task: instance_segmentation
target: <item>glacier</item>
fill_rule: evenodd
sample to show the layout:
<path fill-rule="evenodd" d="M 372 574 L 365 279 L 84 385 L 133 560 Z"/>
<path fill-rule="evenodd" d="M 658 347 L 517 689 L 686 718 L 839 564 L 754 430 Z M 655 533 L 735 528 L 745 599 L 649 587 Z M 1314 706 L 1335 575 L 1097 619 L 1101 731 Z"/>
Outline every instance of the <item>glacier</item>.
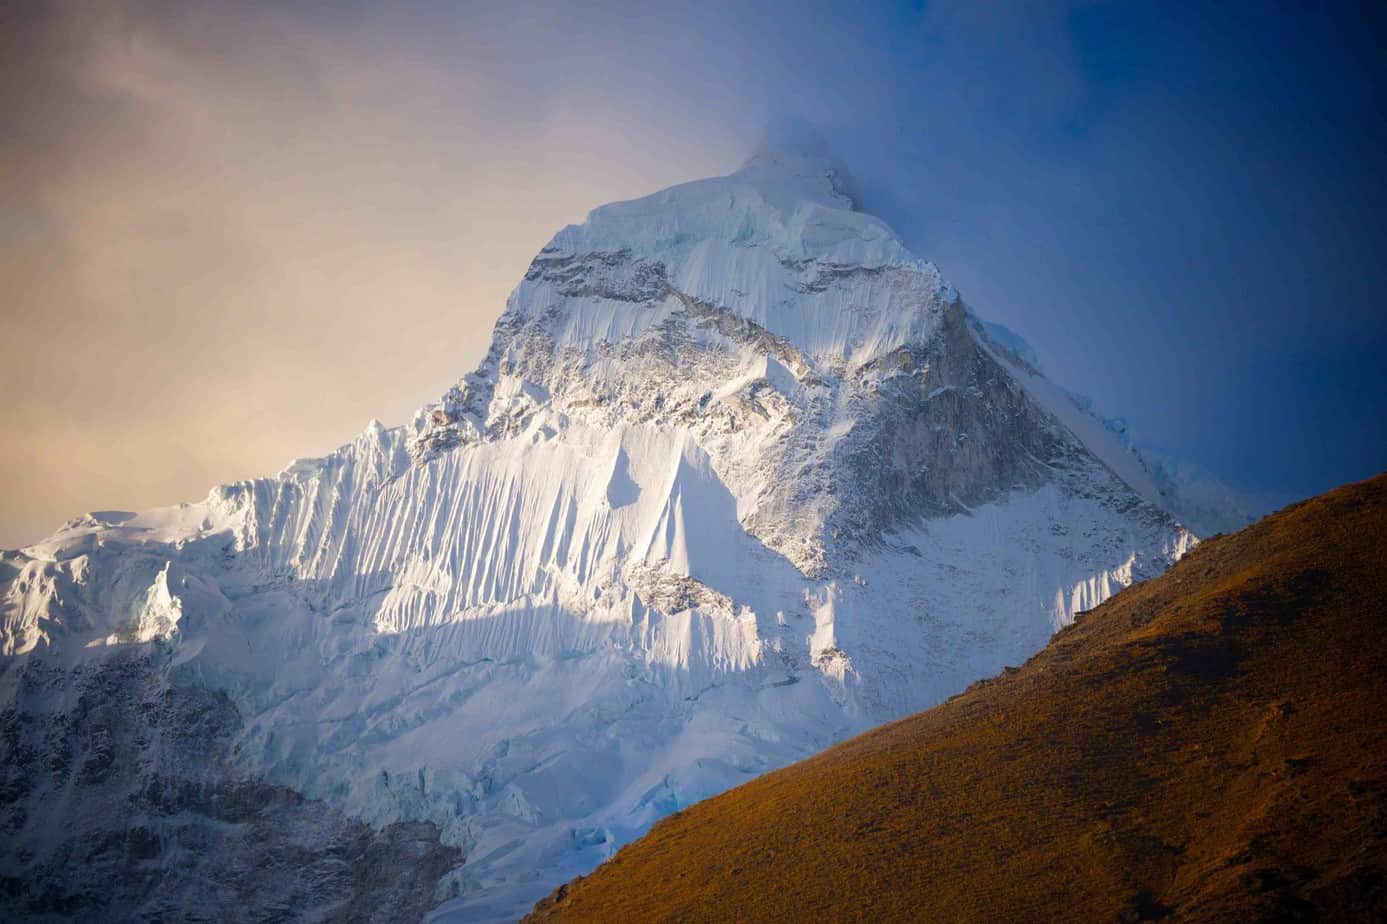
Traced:
<path fill-rule="evenodd" d="M 76 518 L 42 543 L 0 554 L 0 732 L 7 742 L 0 781 L 0 910 L 58 920 L 77 915 L 218 919 L 513 920 L 559 883 L 589 870 L 666 814 L 879 723 L 930 706 L 1040 649 L 1053 632 L 1127 585 L 1164 570 L 1197 540 L 1170 512 L 1162 484 L 1113 430 L 1043 376 L 1027 351 L 977 318 L 934 265 L 913 255 L 886 223 L 861 211 L 831 161 L 791 152 L 761 152 L 736 172 L 599 208 L 552 238 L 511 295 L 481 365 L 402 427 L 372 424 L 329 456 L 296 460 L 275 476 L 216 486 L 204 501 L 137 513 L 107 511 Z"/>

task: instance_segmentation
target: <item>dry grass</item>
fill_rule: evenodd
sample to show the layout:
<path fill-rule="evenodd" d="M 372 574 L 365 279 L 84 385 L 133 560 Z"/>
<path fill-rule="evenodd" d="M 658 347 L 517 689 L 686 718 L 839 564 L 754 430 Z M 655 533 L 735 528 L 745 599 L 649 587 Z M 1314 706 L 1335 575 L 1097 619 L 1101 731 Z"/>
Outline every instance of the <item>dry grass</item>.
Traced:
<path fill-rule="evenodd" d="M 588 876 L 563 887 L 538 906 L 533 919 L 622 921 L 923 920 L 1312 920 L 1387 920 L 1387 475 L 1288 508 L 1235 535 L 1209 540 L 1164 576 L 1125 591 L 1060 634 L 1022 669 L 979 684 L 935 709 L 888 725 L 674 815 Z"/>

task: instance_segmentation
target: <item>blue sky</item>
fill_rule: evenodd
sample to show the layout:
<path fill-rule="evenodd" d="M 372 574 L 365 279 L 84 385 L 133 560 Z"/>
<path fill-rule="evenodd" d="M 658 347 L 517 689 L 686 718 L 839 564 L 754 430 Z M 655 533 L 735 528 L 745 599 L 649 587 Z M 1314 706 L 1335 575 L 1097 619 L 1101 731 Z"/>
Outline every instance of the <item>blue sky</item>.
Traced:
<path fill-rule="evenodd" d="M 763 139 L 790 126 L 816 134 L 851 171 L 861 200 L 939 267 L 981 315 L 1015 329 L 1034 345 L 1051 377 L 1128 420 L 1134 437 L 1200 464 L 1240 489 L 1277 498 L 1308 494 L 1387 468 L 1387 180 L 1386 17 L 1381 4 L 1065 2 L 793 3 L 275 2 L 23 0 L 0 7 L 0 284 L 7 335 L 1 342 L 0 547 L 35 540 L 81 509 L 137 508 L 203 496 L 209 484 L 275 471 L 291 457 L 330 450 L 374 417 L 396 424 L 477 362 L 508 292 L 547 237 L 597 204 L 732 169 Z"/>
<path fill-rule="evenodd" d="M 949 275 L 980 312 L 1016 329 L 1034 343 L 1052 375 L 1130 422 L 1136 437 L 1191 458 L 1244 489 L 1304 495 L 1387 467 L 1387 305 L 1387 188 L 1382 177 L 1387 138 L 1387 73 L 1377 52 L 1384 19 L 1340 6 L 1334 15 L 1301 4 L 1084 3 L 1007 9 L 893 7 L 879 35 L 885 64 L 875 100 L 820 115 L 871 193 L 865 198 Z"/>

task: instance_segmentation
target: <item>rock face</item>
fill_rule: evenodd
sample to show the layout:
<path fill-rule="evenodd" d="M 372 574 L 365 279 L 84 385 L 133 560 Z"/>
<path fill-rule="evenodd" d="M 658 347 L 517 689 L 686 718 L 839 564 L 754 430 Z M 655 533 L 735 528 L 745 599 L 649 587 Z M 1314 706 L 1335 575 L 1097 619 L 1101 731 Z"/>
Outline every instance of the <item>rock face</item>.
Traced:
<path fill-rule="evenodd" d="M 5 838 L 25 834 L 6 862 L 0 904 L 9 920 L 111 919 L 259 921 L 269 918 L 383 922 L 421 916 L 433 906 L 436 882 L 461 858 L 459 849 L 440 844 L 438 826 L 428 822 L 398 822 L 378 830 L 283 786 L 237 778 L 226 770 L 242 721 L 228 694 L 196 686 L 170 686 L 162 666 L 170 652 L 160 645 L 150 652 L 122 652 L 98 663 L 75 666 L 70 672 L 49 668 L 36 658 L 27 663 L 14 698 L 0 716 Z"/>
<path fill-rule="evenodd" d="M 933 266 L 913 256 L 884 223 L 855 209 L 831 166 L 811 158 L 773 153 L 753 158 L 741 171 L 595 210 L 583 225 L 563 229 L 538 256 L 508 303 L 482 365 L 403 428 L 371 427 L 329 457 L 296 461 L 275 477 L 215 487 L 205 502 L 138 514 L 92 514 L 0 562 L 5 663 L 0 696 L 8 722 L 44 762 L 75 717 L 81 705 L 156 694 L 90 693 L 83 678 L 131 676 L 102 686 L 156 690 L 159 708 L 230 716 L 214 728 L 195 722 L 153 759 L 137 748 L 113 758 L 144 793 L 165 765 L 199 753 L 198 776 L 230 792 L 273 793 L 293 810 L 260 812 L 254 843 L 336 855 L 338 838 L 356 838 L 351 868 L 388 870 L 381 851 L 423 855 L 392 907 L 405 909 L 441 864 L 452 868 L 428 888 L 439 919 L 514 918 L 559 881 L 587 870 L 667 813 L 882 721 L 928 706 L 1040 648 L 1052 632 L 1123 586 L 1168 567 L 1194 539 L 1157 505 L 1162 497 L 1139 459 L 1016 351 L 990 335 Z M 129 841 L 148 809 L 117 799 L 100 814 L 63 815 L 16 756 L 8 765 L 10 822 L 3 836 L 13 907 L 79 892 L 118 901 L 111 867 L 63 865 L 55 829 Z M 231 846 L 198 852 L 219 870 L 166 899 L 170 916 L 221 915 L 227 881 L 245 912 L 333 915 L 336 904 L 255 884 L 244 855 Z M 175 870 L 191 853 L 162 838 L 143 867 Z M 189 824 L 205 833 L 222 822 L 201 802 Z M 343 913 L 369 914 L 370 902 L 348 902 Z"/>

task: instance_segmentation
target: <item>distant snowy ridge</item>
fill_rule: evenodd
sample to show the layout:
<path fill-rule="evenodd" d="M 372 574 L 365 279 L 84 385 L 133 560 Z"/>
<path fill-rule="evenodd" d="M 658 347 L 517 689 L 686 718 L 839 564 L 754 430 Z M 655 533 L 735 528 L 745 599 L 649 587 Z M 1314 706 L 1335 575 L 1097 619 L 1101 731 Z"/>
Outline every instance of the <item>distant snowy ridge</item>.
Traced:
<path fill-rule="evenodd" d="M 926 707 L 1039 650 L 1051 633 L 1131 582 L 1161 572 L 1196 540 L 1163 509 L 1162 486 L 1113 434 L 1012 347 L 987 334 L 933 265 L 912 255 L 885 223 L 856 210 L 831 163 L 799 154 L 760 154 L 737 173 L 606 206 L 553 237 L 512 294 L 481 365 L 404 427 L 371 426 L 333 454 L 294 462 L 276 476 L 215 487 L 204 502 L 134 515 L 91 515 L 0 561 L 4 665 L 0 680 L 0 732 L 19 744 L 4 772 L 24 782 L 0 819 L 1 875 L 25 884 L 12 903 L 64 895 L 91 914 L 147 915 L 203 888 L 206 908 L 227 908 L 212 885 L 236 874 L 183 869 L 175 845 L 221 824 L 217 799 L 145 800 L 138 823 L 154 847 L 119 833 L 136 820 L 108 807 L 97 813 L 80 768 L 112 733 L 77 719 L 115 690 L 152 705 L 224 696 L 226 717 L 205 732 L 215 763 L 162 747 L 157 723 L 117 735 L 134 787 L 263 785 L 300 798 L 317 826 L 339 833 L 345 817 L 410 840 L 425 857 L 462 857 L 427 897 L 438 920 L 511 920 L 559 882 L 587 870 L 667 813 L 880 722 Z M 105 889 L 120 863 L 158 872 L 161 894 Z"/>
<path fill-rule="evenodd" d="M 1143 445 L 1131 440 L 1126 419 L 1104 417 L 1095 410 L 1091 398 L 1051 385 L 1055 391 L 1061 391 L 1076 410 L 1086 415 L 1108 432 L 1106 439 L 1116 440 L 1125 451 L 1135 457 L 1149 481 L 1149 489 L 1155 492 L 1153 500 L 1202 537 L 1235 531 L 1293 499 L 1287 496 L 1256 498 L 1232 488 L 1204 468 L 1151 446 Z M 979 320 L 984 335 L 1011 365 L 1020 366 L 1028 374 L 1041 375 L 1041 363 L 1035 351 L 1023 337 L 1001 324 Z"/>

